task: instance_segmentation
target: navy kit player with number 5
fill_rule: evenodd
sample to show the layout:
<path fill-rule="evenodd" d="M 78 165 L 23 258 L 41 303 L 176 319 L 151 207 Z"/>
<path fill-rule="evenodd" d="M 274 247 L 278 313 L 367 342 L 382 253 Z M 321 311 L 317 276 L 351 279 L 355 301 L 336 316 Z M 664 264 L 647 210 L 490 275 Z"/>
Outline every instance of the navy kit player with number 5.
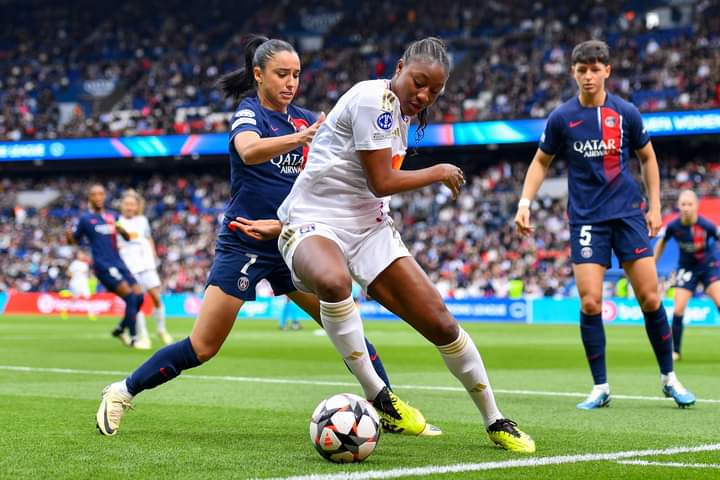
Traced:
<path fill-rule="evenodd" d="M 129 346 L 134 346 L 136 339 L 136 319 L 142 305 L 144 297 L 135 279 L 119 255 L 116 239 L 116 233 L 129 240 L 129 234 L 116 224 L 116 219 L 113 214 L 105 211 L 104 206 L 106 196 L 104 187 L 98 184 L 91 186 L 88 199 L 90 211 L 81 215 L 74 230 L 66 232 L 66 238 L 69 244 L 80 243 L 85 237 L 90 244 L 93 261 L 93 271 L 98 279 L 108 291 L 113 292 L 122 298 L 126 304 L 125 314 L 120 324 L 113 330 L 112 335 L 120 339 Z M 126 338 L 124 332 L 126 328 L 129 332 L 130 338 Z"/>
<path fill-rule="evenodd" d="M 678 268 L 675 281 L 674 310 L 672 324 L 674 359 L 679 361 L 680 357 L 684 315 L 688 303 L 696 291 L 698 284 L 702 284 L 706 292 L 720 311 L 720 265 L 715 254 L 716 241 L 720 238 L 720 231 L 717 226 L 707 219 L 698 215 L 698 197 L 692 190 L 685 190 L 679 195 L 678 202 L 680 217 L 669 223 L 661 233 L 655 249 L 656 261 L 660 259 L 668 240 L 673 239 L 677 241 L 680 251 Z"/>
<path fill-rule="evenodd" d="M 103 435 L 114 435 L 131 399 L 142 391 L 153 388 L 176 377 L 184 370 L 199 366 L 217 353 L 233 327 L 238 313 L 245 302 L 255 300 L 255 287 L 263 279 L 268 279 L 275 295 L 287 295 L 320 324 L 320 303 L 316 296 L 297 291 L 275 241 L 259 241 L 234 230 L 230 223 L 236 216 L 251 219 L 276 218 L 277 209 L 287 196 L 303 166 L 309 145 L 324 118 L 324 113 L 317 118 L 311 111 L 291 105 L 299 84 L 300 60 L 294 48 L 288 43 L 281 40 L 252 37 L 247 44 L 245 51 L 246 66 L 226 75 L 219 82 L 226 96 L 240 101 L 237 112 L 231 117 L 229 144 L 232 196 L 227 206 L 216 244 L 215 258 L 209 276 L 201 308 L 190 336 L 157 352 L 126 379 L 106 387 L 96 418 L 98 428 Z M 383 365 L 372 345 L 367 341 L 369 350 L 373 353 L 373 368 L 389 384 Z M 442 433 L 436 429 L 430 433 Z"/>
<path fill-rule="evenodd" d="M 605 91 L 605 82 L 611 71 L 608 46 L 602 41 L 593 40 L 578 44 L 572 51 L 572 72 L 579 89 L 579 95 L 558 106 L 550 115 L 538 149 L 527 173 L 515 220 L 520 234 L 529 235 L 534 230 L 529 221 L 531 202 L 543 181 L 553 158 L 558 155 L 568 162 L 568 214 L 570 223 L 573 270 L 581 301 L 581 336 L 594 381 L 594 387 L 587 399 L 576 406 L 581 409 L 593 409 L 609 405 L 610 394 L 605 361 L 605 334 L 601 316 L 603 279 L 614 251 L 631 282 L 645 319 L 645 328 L 660 368 L 663 393 L 683 408 L 694 404 L 695 398 L 678 380 L 673 370 L 672 337 L 664 308 L 659 298 L 657 274 L 649 237 L 655 236 L 661 227 L 659 169 L 653 148 L 637 108 L 630 103 Z M 632 151 L 639 157 L 649 204 L 647 214 L 641 190 L 628 167 Z"/>

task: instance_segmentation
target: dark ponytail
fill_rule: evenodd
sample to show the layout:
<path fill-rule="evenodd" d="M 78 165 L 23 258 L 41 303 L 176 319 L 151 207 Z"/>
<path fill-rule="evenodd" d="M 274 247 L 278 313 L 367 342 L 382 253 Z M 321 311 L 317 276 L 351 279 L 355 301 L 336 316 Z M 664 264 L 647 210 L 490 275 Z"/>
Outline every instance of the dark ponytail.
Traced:
<path fill-rule="evenodd" d="M 293 47 L 288 43 L 282 40 L 272 39 L 259 35 L 253 35 L 247 41 L 244 48 L 245 56 L 245 62 L 244 66 L 228 73 L 222 76 L 218 81 L 218 85 L 225 95 L 226 98 L 231 98 L 236 101 L 254 93 L 256 86 L 253 69 L 256 66 L 264 69 L 267 63 L 277 52 L 286 51 L 297 53 Z"/>
<path fill-rule="evenodd" d="M 443 41 L 436 37 L 429 37 L 416 41 L 409 45 L 401 58 L 405 66 L 414 60 L 418 60 L 433 63 L 441 63 L 448 75 L 450 71 L 450 63 L 447 51 L 447 47 Z M 418 127 L 416 131 L 416 144 L 420 142 L 424 136 L 425 130 L 428 124 L 429 111 L 427 107 L 417 115 L 418 123 Z"/>

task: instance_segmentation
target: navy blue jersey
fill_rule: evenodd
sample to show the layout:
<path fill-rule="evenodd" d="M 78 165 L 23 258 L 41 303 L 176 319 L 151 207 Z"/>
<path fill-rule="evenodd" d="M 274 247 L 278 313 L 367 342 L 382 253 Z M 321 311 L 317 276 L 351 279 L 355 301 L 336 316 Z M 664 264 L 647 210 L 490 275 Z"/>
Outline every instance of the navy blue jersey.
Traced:
<path fill-rule="evenodd" d="M 93 259 L 93 265 L 95 268 L 102 267 L 107 267 L 117 265 L 124 265 L 118 253 L 116 238 L 116 230 L 115 223 L 116 219 L 113 214 L 105 212 L 101 213 L 87 212 L 81 215 L 73 234 L 76 242 L 79 243 L 86 237 L 90 245 Z"/>
<path fill-rule="evenodd" d="M 634 105 L 608 92 L 604 105 L 597 107 L 583 107 L 576 96 L 556 108 L 549 117 L 538 147 L 545 153 L 562 157 L 568 162 L 568 186 L 569 192 L 568 213 L 570 224 L 595 223 L 642 214 L 643 200 L 640 187 L 629 169 L 630 152 L 644 147 L 650 139 L 642 123 L 640 113 Z"/>
<path fill-rule="evenodd" d="M 233 139 L 239 132 L 254 131 L 262 138 L 276 137 L 290 134 L 307 127 L 315 122 L 316 116 L 308 110 L 292 105 L 288 105 L 288 113 L 275 112 L 262 107 L 257 97 L 247 97 L 240 102 L 238 109 L 231 119 L 231 128 L 229 146 L 231 165 L 231 187 L 232 197 L 225 210 L 225 223 L 238 216 L 253 219 L 276 219 L 278 208 L 287 196 L 303 166 L 307 155 L 307 149 L 299 147 L 288 153 L 280 155 L 267 162 L 255 165 L 245 165 L 233 146 Z M 243 245 L 264 251 L 278 253 L 276 240 L 260 242 L 249 238 L 238 232 L 236 236 Z"/>
<path fill-rule="evenodd" d="M 680 253 L 679 258 L 679 266 L 685 268 L 710 267 L 716 262 L 715 252 L 715 243 L 720 235 L 717 227 L 710 221 L 702 217 L 698 217 L 697 222 L 693 224 L 687 225 L 683 224 L 680 218 L 669 223 L 666 228 L 664 236 L 666 240 L 675 239 L 678 244 Z"/>

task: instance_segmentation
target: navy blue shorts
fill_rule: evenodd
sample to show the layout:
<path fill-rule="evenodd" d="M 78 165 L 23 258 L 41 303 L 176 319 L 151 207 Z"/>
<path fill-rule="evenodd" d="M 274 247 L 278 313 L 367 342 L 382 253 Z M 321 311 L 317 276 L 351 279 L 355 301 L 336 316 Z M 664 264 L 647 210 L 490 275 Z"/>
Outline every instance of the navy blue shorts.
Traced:
<path fill-rule="evenodd" d="M 611 264 L 611 256 L 613 251 L 621 264 L 626 262 L 653 255 L 646 221 L 643 215 L 621 218 L 597 223 L 581 224 L 570 224 L 572 262 L 576 264 L 589 263 L 599 264 L 609 268 Z"/>
<path fill-rule="evenodd" d="M 120 263 L 112 265 L 94 265 L 93 270 L 95 275 L 101 284 L 110 292 L 115 292 L 118 286 L 121 282 L 126 281 L 131 286 L 137 284 L 136 280 L 124 263 Z"/>
<path fill-rule="evenodd" d="M 713 264 L 691 268 L 685 267 L 681 267 L 676 271 L 675 287 L 690 290 L 692 293 L 696 291 L 698 284 L 702 284 L 705 289 L 709 287 L 714 282 L 720 280 L 720 269 L 716 263 Z"/>
<path fill-rule="evenodd" d="M 279 251 L 271 253 L 256 249 L 249 248 L 234 239 L 236 235 L 225 227 L 222 227 L 216 246 L 215 258 L 208 278 L 206 286 L 213 285 L 218 287 L 225 293 L 245 301 L 252 301 L 256 299 L 256 286 L 262 279 L 266 279 L 270 284 L 275 295 L 279 296 L 295 291 L 297 287 L 293 285 L 290 272 L 281 256 Z"/>

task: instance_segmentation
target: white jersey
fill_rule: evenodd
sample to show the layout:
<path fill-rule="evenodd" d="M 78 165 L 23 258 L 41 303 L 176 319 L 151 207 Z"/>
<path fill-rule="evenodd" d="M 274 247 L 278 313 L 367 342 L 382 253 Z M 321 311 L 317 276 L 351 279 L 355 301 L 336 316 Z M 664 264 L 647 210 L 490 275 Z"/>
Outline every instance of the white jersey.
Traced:
<path fill-rule="evenodd" d="M 409 120 L 401 114 L 399 100 L 391 90 L 389 80 L 371 80 L 358 83 L 341 97 L 317 132 L 311 144 L 307 164 L 298 177 L 290 193 L 278 210 L 278 217 L 285 225 L 316 221 L 343 228 L 363 229 L 372 227 L 383 221 L 388 211 L 389 197 L 378 198 L 370 191 L 358 151 L 391 149 L 393 168 L 399 169 L 406 152 Z"/>
<path fill-rule="evenodd" d="M 118 221 L 121 226 L 129 233 L 130 240 L 126 241 L 121 235 L 117 234 L 117 243 L 120 256 L 132 274 L 148 270 L 156 269 L 155 256 L 150 242 L 151 236 L 150 224 L 144 215 L 139 215 L 131 218 L 121 216 Z"/>
<path fill-rule="evenodd" d="M 70 290 L 74 292 L 84 292 L 85 290 L 89 291 L 89 263 L 76 259 L 72 261 L 68 267 L 68 272 L 70 276 Z"/>

